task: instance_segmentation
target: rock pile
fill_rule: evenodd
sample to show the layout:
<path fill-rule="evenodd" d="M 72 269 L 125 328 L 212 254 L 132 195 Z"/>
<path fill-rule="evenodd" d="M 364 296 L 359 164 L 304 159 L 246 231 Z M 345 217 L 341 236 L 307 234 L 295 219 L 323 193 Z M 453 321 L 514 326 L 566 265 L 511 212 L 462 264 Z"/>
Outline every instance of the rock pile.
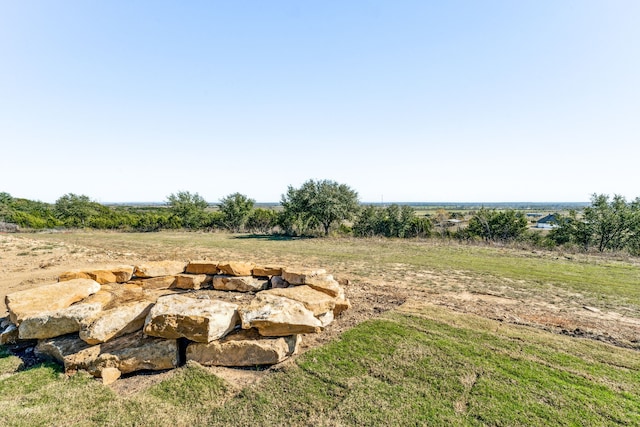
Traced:
<path fill-rule="evenodd" d="M 0 344 L 33 342 L 36 354 L 62 362 L 67 373 L 84 370 L 108 383 L 116 380 L 120 375 L 141 370 L 162 370 L 176 367 L 189 360 L 212 366 L 253 366 L 279 363 L 296 352 L 301 341 L 301 334 L 319 333 L 343 311 L 351 307 L 341 284 L 324 270 L 302 271 L 270 266 L 259 266 L 243 262 L 192 261 L 188 263 L 169 261 L 161 261 L 137 265 L 90 271 L 70 271 L 60 275 L 59 282 L 7 295 L 5 300 L 10 314 L 0 325 Z"/>

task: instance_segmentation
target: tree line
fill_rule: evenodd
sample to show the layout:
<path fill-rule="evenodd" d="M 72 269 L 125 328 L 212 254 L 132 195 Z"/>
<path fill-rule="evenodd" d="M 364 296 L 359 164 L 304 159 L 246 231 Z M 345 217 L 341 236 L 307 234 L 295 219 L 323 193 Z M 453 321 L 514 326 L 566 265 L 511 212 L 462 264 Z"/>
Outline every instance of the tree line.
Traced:
<path fill-rule="evenodd" d="M 557 215 L 553 230 L 545 234 L 530 229 L 525 213 L 511 209 L 480 209 L 470 212 L 466 227 L 454 226 L 463 215 L 442 210 L 427 216 L 418 216 L 412 206 L 393 204 L 386 206 L 361 206 L 357 192 L 346 185 L 329 180 L 309 180 L 297 188 L 289 186 L 278 207 L 270 208 L 257 207 L 254 200 L 240 193 L 229 194 L 213 207 L 197 193 L 182 191 L 168 195 L 164 206 L 106 206 L 91 200 L 87 195 L 65 194 L 52 204 L 13 197 L 7 193 L 0 193 L 0 221 L 15 224 L 25 229 L 80 228 L 145 232 L 174 229 L 241 232 L 295 236 L 326 236 L 334 234 L 362 237 L 417 238 L 435 237 L 494 243 L 521 242 L 544 248 L 563 247 L 587 251 L 625 251 L 634 255 L 640 255 L 640 198 L 628 203 L 622 196 L 593 195 L 590 206 L 581 211 L 571 210 L 567 215 Z"/>

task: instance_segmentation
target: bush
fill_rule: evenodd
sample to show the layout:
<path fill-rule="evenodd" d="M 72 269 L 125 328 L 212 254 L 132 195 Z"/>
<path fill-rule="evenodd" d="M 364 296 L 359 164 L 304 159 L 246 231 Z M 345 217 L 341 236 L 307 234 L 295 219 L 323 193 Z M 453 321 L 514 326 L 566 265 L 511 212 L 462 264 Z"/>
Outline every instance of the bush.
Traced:
<path fill-rule="evenodd" d="M 271 233 L 278 223 L 278 216 L 277 212 L 271 209 L 256 208 L 250 213 L 246 222 L 246 228 L 253 233 Z"/>
<path fill-rule="evenodd" d="M 408 238 L 409 237 L 428 237 L 431 233 L 432 225 L 430 220 L 425 217 L 416 217 L 414 209 L 409 206 L 393 204 L 385 208 L 379 208 L 372 206 L 368 206 L 361 211 L 353 226 L 353 234 L 358 237 L 369 237 L 378 236 Z"/>

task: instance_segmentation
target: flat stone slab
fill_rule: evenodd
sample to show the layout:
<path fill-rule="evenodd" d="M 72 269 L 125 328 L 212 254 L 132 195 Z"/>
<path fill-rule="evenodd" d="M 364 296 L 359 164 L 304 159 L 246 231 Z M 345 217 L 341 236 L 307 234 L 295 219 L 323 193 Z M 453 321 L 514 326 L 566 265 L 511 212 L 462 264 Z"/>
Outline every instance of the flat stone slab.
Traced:
<path fill-rule="evenodd" d="M 143 289 L 169 289 L 174 287 L 177 278 L 173 275 L 169 276 L 163 276 L 147 278 L 140 279 L 131 281 L 130 283 L 140 286 Z"/>
<path fill-rule="evenodd" d="M 66 281 L 81 278 L 85 278 L 94 280 L 101 284 L 114 283 L 123 283 L 129 281 L 133 275 L 134 267 L 132 266 L 121 266 L 109 269 L 91 270 L 74 270 L 62 273 L 59 277 L 59 281 Z"/>
<path fill-rule="evenodd" d="M 198 290 L 207 285 L 212 280 L 212 276 L 205 274 L 187 274 L 183 273 L 175 276 L 175 282 L 174 286 L 179 289 L 194 290 Z"/>
<path fill-rule="evenodd" d="M 178 350 L 177 341 L 146 337 L 140 332 L 125 335 L 103 344 L 90 346 L 82 340 L 75 334 L 41 341 L 36 348 L 37 353 L 48 356 L 62 363 L 68 373 L 83 369 L 97 377 L 101 377 L 104 368 L 116 368 L 123 374 L 129 373 L 141 370 L 161 370 L 175 368 L 178 364 Z"/>
<path fill-rule="evenodd" d="M 344 291 L 343 289 L 339 284 L 331 275 L 315 275 L 317 276 L 305 277 L 305 285 L 309 286 L 314 289 L 318 291 L 322 292 L 332 297 L 339 297 L 342 292 L 343 295 Z"/>
<path fill-rule="evenodd" d="M 72 356 L 82 351 L 92 348 L 96 357 L 99 353 L 99 346 L 91 346 L 79 338 L 77 334 L 69 334 L 67 335 L 39 341 L 35 349 L 36 354 L 41 357 L 47 357 L 56 361 L 64 365 L 66 371 L 70 370 L 68 368 L 73 360 Z"/>
<path fill-rule="evenodd" d="M 255 266 L 252 271 L 252 275 L 258 277 L 265 277 L 278 276 L 282 275 L 283 268 L 280 266 Z"/>
<path fill-rule="evenodd" d="M 134 276 L 142 278 L 146 278 L 164 276 L 173 276 L 184 272 L 186 265 L 186 263 L 179 261 L 157 261 L 153 262 L 149 262 L 142 264 L 136 265 L 134 271 Z"/>
<path fill-rule="evenodd" d="M 282 278 L 290 284 L 293 285 L 304 285 L 308 279 L 321 275 L 326 274 L 326 270 L 322 269 L 310 270 L 297 270 L 284 268 L 282 272 Z"/>
<path fill-rule="evenodd" d="M 66 308 L 54 311 L 45 311 L 24 317 L 18 327 L 20 339 L 43 339 L 56 337 L 79 331 L 81 322 L 85 319 L 94 316 L 102 310 L 102 304 L 97 302 L 95 303 L 77 303 Z"/>
<path fill-rule="evenodd" d="M 185 273 L 196 274 L 201 274 L 214 275 L 219 273 L 218 264 L 217 262 L 205 260 L 195 260 L 188 263 L 185 269 Z"/>
<path fill-rule="evenodd" d="M 220 272 L 225 275 L 236 276 L 251 276 L 254 267 L 254 263 L 244 262 L 226 261 L 218 264 L 218 268 Z"/>
<path fill-rule="evenodd" d="M 63 309 L 99 291 L 101 286 L 98 282 L 90 279 L 75 279 L 68 281 L 60 282 L 22 291 L 15 292 L 7 295 L 5 298 L 11 321 L 18 326 L 25 317 L 43 312 L 49 312 Z"/>
<path fill-rule="evenodd" d="M 158 299 L 155 306 L 150 311 L 145 321 L 144 332 L 149 335 L 164 338 L 174 339 L 183 337 L 196 342 L 210 342 L 222 337 L 234 329 L 239 322 L 237 311 L 238 305 L 218 300 L 198 299 L 183 295 L 168 295 Z"/>
<path fill-rule="evenodd" d="M 151 309 L 153 303 L 149 301 L 139 301 L 126 303 L 105 311 L 100 312 L 90 318 L 85 319 L 81 322 L 79 334 L 80 338 L 89 344 L 97 344 L 105 342 L 119 336 L 138 331 L 142 329 L 147 315 Z"/>
<path fill-rule="evenodd" d="M 244 292 L 256 292 L 267 288 L 269 281 L 257 279 L 252 276 L 239 276 L 215 275 L 213 278 L 213 288 L 217 290 Z"/>
<path fill-rule="evenodd" d="M 237 309 L 241 319 L 243 329 L 257 328 L 261 336 L 286 336 L 305 333 L 319 333 L 322 329 L 322 323 L 314 316 L 313 312 L 307 309 L 302 303 L 280 296 L 259 293 L 248 306 Z"/>
<path fill-rule="evenodd" d="M 277 288 L 263 291 L 260 295 L 275 295 L 291 299 L 302 303 L 309 310 L 313 312 L 315 317 L 334 310 L 335 306 L 335 299 L 325 293 L 317 291 L 306 285 L 302 285 L 288 288 Z"/>
<path fill-rule="evenodd" d="M 301 340 L 299 335 L 284 337 L 268 338 L 260 336 L 255 330 L 251 329 L 231 334 L 218 341 L 214 341 L 210 343 L 192 343 L 187 347 L 186 358 L 206 366 L 246 367 L 246 366 L 269 365 L 279 363 L 296 353 Z"/>

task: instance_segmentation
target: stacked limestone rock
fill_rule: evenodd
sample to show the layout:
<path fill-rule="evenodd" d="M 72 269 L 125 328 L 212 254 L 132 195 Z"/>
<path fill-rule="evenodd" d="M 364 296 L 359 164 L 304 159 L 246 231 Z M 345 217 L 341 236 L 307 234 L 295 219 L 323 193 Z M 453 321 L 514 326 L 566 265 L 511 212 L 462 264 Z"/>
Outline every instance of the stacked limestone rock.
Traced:
<path fill-rule="evenodd" d="M 340 313 L 350 307 L 342 286 L 323 270 L 298 271 L 276 267 L 262 267 L 242 262 L 193 261 L 188 263 L 165 261 L 111 269 L 87 271 L 73 271 L 62 274 L 56 283 L 7 295 L 6 302 L 10 315 L 0 326 L 0 344 L 37 339 L 36 354 L 60 361 L 68 373 L 83 369 L 107 383 L 116 380 L 121 374 L 144 370 L 161 370 L 173 368 L 181 364 L 180 355 L 186 353 L 186 359 L 206 365 L 229 366 L 253 366 L 279 363 L 295 353 L 300 343 L 300 334 L 319 333 Z"/>

